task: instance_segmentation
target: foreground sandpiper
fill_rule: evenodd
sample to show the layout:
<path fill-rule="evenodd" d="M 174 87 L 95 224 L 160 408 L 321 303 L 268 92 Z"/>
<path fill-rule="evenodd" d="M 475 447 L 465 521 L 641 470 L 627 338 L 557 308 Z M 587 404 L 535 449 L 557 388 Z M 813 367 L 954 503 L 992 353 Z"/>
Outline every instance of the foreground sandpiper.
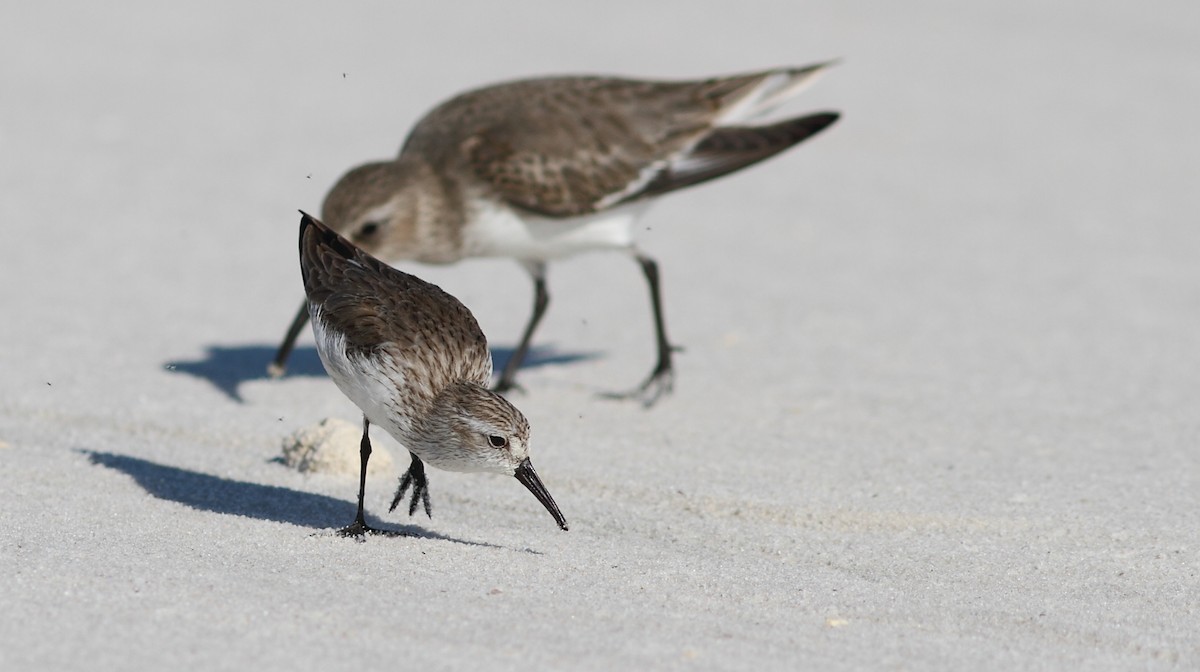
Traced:
<path fill-rule="evenodd" d="M 411 452 L 412 464 L 400 483 L 391 506 L 393 511 L 411 485 L 410 516 L 421 501 L 428 516 L 430 508 L 424 462 L 446 470 L 511 474 L 536 496 L 564 531 L 568 524 L 532 466 L 528 455 L 530 428 L 525 416 L 505 399 L 487 388 L 493 369 L 485 337 L 468 308 L 437 287 L 378 261 L 303 212 L 299 240 L 301 272 L 318 353 L 333 382 L 363 411 L 363 433 L 360 445 L 361 468 L 356 519 L 340 533 L 358 536 L 373 531 L 364 520 L 365 483 L 371 448 L 368 430 L 371 423 L 380 426 Z"/>
<path fill-rule="evenodd" d="M 385 259 L 447 264 L 468 257 L 512 257 L 533 276 L 535 294 L 533 311 L 517 347 L 496 384 L 498 392 L 514 388 L 516 374 L 549 301 L 546 280 L 546 262 L 590 250 L 619 249 L 633 255 L 648 281 L 656 331 L 657 363 L 646 381 L 627 395 L 652 403 L 673 386 L 672 347 L 666 335 L 656 262 L 635 247 L 632 232 L 635 219 L 653 197 L 731 173 L 772 156 L 822 131 L 838 119 L 837 112 L 825 112 L 758 125 L 748 125 L 806 87 L 829 63 L 693 81 L 671 82 L 592 77 L 560 77 L 515 81 L 468 92 L 441 104 L 416 124 L 396 160 L 363 164 L 344 175 L 325 198 L 322 215 L 331 227 L 371 253 Z M 268 371 L 281 376 L 295 338 L 309 313 L 302 307 Z"/>

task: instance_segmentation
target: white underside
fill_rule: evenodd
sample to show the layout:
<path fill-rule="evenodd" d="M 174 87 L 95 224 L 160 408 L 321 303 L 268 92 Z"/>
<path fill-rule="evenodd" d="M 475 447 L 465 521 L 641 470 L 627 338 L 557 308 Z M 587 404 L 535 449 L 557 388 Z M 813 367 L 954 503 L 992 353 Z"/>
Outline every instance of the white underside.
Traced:
<path fill-rule="evenodd" d="M 633 249 L 633 226 L 648 204 L 644 202 L 619 207 L 599 213 L 571 218 L 555 219 L 520 212 L 504 205 L 493 203 L 482 204 L 463 231 L 463 244 L 466 256 L 493 257 L 508 257 L 528 261 L 547 261 L 564 258 L 588 251 L 623 249 Z"/>
<path fill-rule="evenodd" d="M 398 387 L 404 385 L 404 375 L 399 367 L 389 366 L 384 362 L 368 362 L 359 358 L 347 357 L 345 338 L 333 330 L 328 329 L 318 314 L 311 314 L 311 321 L 318 354 L 326 370 L 336 385 L 363 413 L 371 423 L 384 429 L 400 443 L 404 444 L 403 436 L 411 430 L 411 420 L 397 414 L 393 403 Z"/>
<path fill-rule="evenodd" d="M 402 365 L 385 355 L 381 358 L 367 359 L 347 356 L 344 337 L 326 326 L 318 314 L 312 314 L 311 321 L 320 358 L 334 383 L 363 413 L 370 423 L 384 430 L 406 449 L 415 453 L 427 464 L 448 471 L 467 472 L 512 473 L 512 466 L 501 460 L 489 460 L 487 455 L 474 456 L 454 447 L 451 443 L 432 446 L 413 440 L 413 419 L 407 413 L 408 409 L 397 400 L 397 391 L 408 384 Z"/>

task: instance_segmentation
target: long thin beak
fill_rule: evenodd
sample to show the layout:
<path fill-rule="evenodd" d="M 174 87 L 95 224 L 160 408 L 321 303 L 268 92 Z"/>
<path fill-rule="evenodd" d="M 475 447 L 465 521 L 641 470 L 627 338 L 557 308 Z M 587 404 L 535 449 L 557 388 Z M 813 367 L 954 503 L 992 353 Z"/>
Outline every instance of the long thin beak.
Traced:
<path fill-rule="evenodd" d="M 515 470 L 514 476 L 520 482 L 539 500 L 554 518 L 560 528 L 564 531 L 568 530 L 568 525 L 556 504 L 533 468 L 530 460 L 526 457 Z"/>

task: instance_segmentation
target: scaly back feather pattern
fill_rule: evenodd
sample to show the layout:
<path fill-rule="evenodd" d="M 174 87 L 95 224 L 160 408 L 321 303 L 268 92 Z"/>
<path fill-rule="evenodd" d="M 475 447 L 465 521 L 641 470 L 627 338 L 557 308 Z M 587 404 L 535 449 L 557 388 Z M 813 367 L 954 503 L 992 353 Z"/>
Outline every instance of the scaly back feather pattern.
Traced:
<path fill-rule="evenodd" d="M 458 380 L 487 385 L 493 370 L 485 336 L 470 311 L 454 297 L 432 284 L 393 268 L 369 255 L 310 216 L 304 214 L 300 239 L 300 252 L 302 276 L 313 319 L 320 320 L 334 332 L 344 336 L 348 356 L 359 357 L 382 351 L 397 363 L 410 363 L 403 373 L 410 384 L 419 383 L 414 377 L 451 381 Z"/>

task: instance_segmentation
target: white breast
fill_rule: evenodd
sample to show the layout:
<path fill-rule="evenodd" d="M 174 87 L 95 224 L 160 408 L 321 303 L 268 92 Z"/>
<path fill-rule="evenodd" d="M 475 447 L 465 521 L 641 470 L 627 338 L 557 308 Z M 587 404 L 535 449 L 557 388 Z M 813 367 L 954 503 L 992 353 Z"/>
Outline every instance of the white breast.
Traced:
<path fill-rule="evenodd" d="M 595 250 L 628 249 L 633 245 L 633 226 L 647 206 L 646 202 L 623 206 L 595 214 L 561 219 L 554 219 L 517 211 L 502 204 L 488 202 L 481 203 L 462 232 L 465 256 L 506 257 L 527 260 L 547 261 Z"/>
<path fill-rule="evenodd" d="M 411 431 L 412 419 L 402 413 L 398 413 L 396 403 L 397 389 L 405 384 L 403 370 L 393 362 L 368 360 L 347 355 L 344 336 L 328 328 L 319 313 L 310 315 L 318 353 L 322 362 L 334 383 L 363 413 L 371 423 L 382 428 L 403 444 L 405 436 Z"/>

